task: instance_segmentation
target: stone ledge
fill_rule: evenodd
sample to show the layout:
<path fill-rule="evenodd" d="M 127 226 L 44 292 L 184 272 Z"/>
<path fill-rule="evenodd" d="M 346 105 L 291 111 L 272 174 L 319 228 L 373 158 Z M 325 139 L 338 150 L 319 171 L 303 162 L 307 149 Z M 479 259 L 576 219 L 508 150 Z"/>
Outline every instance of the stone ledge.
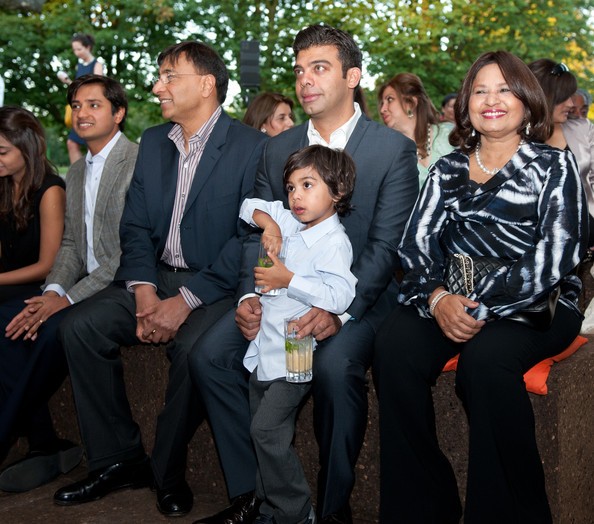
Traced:
<path fill-rule="evenodd" d="M 592 524 L 594 513 L 594 440 L 594 391 L 592 387 L 594 374 L 594 343 L 589 342 L 570 358 L 553 366 L 548 382 L 549 392 L 547 396 L 531 395 L 535 412 L 538 441 L 544 465 L 550 501 L 555 524 Z M 163 403 L 168 366 L 163 348 L 141 347 L 123 348 L 122 353 L 129 398 L 134 416 L 141 428 L 147 452 L 152 449 L 157 415 Z M 464 411 L 454 392 L 454 373 L 445 373 L 439 378 L 434 393 L 439 438 L 445 453 L 452 462 L 462 496 L 466 480 L 468 430 Z M 369 395 L 370 410 L 366 438 L 357 467 L 357 480 L 351 501 L 354 516 L 367 520 L 378 513 L 379 499 L 379 436 L 377 403 L 373 386 L 370 382 Z M 188 476 L 201 492 L 210 494 L 213 500 L 224 504 L 227 500 L 225 486 L 213 440 L 207 424 L 202 424 L 191 442 L 188 458 Z M 315 481 L 318 467 L 317 448 L 311 425 L 312 405 L 311 399 L 305 406 L 298 420 L 296 444 L 315 497 Z M 52 399 L 51 405 L 56 427 L 63 437 L 79 441 L 69 379 Z"/>

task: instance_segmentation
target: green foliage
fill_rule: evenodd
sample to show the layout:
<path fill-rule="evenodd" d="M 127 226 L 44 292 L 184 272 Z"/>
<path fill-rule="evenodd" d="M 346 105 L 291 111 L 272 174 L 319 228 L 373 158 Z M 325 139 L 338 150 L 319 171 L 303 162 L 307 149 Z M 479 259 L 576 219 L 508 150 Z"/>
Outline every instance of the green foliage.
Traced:
<path fill-rule="evenodd" d="M 167 46 L 184 39 L 199 39 L 211 44 L 219 51 L 228 65 L 232 79 L 239 81 L 239 56 L 241 40 L 259 40 L 261 49 L 261 89 L 279 91 L 289 95 L 294 93 L 292 40 L 299 30 L 309 24 L 320 22 L 337 26 L 353 34 L 364 52 L 366 76 L 375 79 L 375 85 L 396 73 L 409 71 L 420 75 L 433 101 L 439 102 L 444 94 L 456 90 L 468 67 L 481 52 L 494 49 L 507 49 L 527 61 L 543 57 L 566 62 L 576 71 L 581 86 L 594 91 L 592 52 L 592 29 L 589 23 L 593 0 L 503 0 L 498 2 L 479 0 L 401 0 L 384 2 L 321 0 L 269 0 L 258 2 L 223 0 L 216 2 L 201 0 L 111 0 L 47 0 L 41 12 L 5 11 L 0 7 L 0 66 L 6 82 L 5 104 L 21 104 L 34 110 L 56 141 L 63 140 L 67 132 L 62 123 L 66 89 L 55 77 L 60 68 L 72 73 L 77 63 L 70 47 L 70 38 L 74 32 L 89 32 L 97 39 L 94 54 L 104 60 L 107 74 L 120 80 L 126 87 L 130 100 L 127 134 L 136 140 L 144 128 L 161 121 L 160 111 L 151 92 L 157 54 Z M 239 97 L 233 103 L 231 112 L 241 117 L 244 107 Z M 369 105 L 375 110 L 375 90 L 366 82 Z"/>

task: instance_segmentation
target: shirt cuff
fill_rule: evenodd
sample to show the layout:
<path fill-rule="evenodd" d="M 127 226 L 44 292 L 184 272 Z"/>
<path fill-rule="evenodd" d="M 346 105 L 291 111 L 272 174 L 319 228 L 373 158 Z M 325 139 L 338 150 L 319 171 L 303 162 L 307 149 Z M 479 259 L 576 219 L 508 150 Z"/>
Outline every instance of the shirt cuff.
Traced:
<path fill-rule="evenodd" d="M 245 299 L 253 297 L 259 297 L 260 295 L 256 293 L 247 293 L 241 297 L 238 301 L 238 305 L 242 303 Z"/>
<path fill-rule="evenodd" d="M 349 321 L 354 319 L 353 318 L 348 312 L 346 312 L 341 315 L 337 315 L 340 320 L 343 326 Z"/>
<path fill-rule="evenodd" d="M 182 297 L 188 306 L 193 310 L 197 309 L 201 306 L 203 302 L 186 287 L 184 286 L 179 288 L 180 293 Z"/>
<path fill-rule="evenodd" d="M 53 283 L 49 284 L 44 288 L 43 293 L 50 291 L 52 291 L 56 293 L 61 297 L 65 296 L 66 292 L 61 285 Z"/>
<path fill-rule="evenodd" d="M 157 286 L 152 283 L 143 281 L 127 281 L 125 282 L 126 288 L 130 293 L 134 293 L 134 286 L 139 285 L 151 285 L 156 291 L 157 287 Z"/>

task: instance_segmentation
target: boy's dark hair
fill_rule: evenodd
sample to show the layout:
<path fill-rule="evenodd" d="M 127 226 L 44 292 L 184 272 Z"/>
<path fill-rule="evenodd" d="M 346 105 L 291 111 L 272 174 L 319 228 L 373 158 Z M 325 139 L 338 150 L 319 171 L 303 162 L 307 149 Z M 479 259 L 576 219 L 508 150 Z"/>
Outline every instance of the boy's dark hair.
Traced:
<path fill-rule="evenodd" d="M 293 44 L 293 50 L 296 58 L 299 52 L 315 46 L 335 46 L 338 51 L 338 56 L 342 66 L 343 78 L 346 78 L 348 70 L 354 67 L 362 69 L 362 55 L 361 51 L 351 35 L 341 30 L 326 25 L 314 24 L 303 29 L 297 34 Z"/>
<path fill-rule="evenodd" d="M 122 120 L 119 124 L 119 129 L 123 132 L 125 128 L 125 123 L 128 107 L 127 97 L 125 91 L 119 82 L 109 77 L 100 75 L 88 74 L 75 79 L 68 87 L 67 94 L 67 100 L 70 106 L 79 89 L 84 85 L 99 84 L 103 86 L 103 93 L 106 99 L 111 103 L 112 109 L 112 116 L 121 108 L 124 108 L 124 116 Z"/>
<path fill-rule="evenodd" d="M 193 41 L 186 41 L 171 46 L 167 48 L 158 55 L 157 62 L 160 67 L 165 60 L 169 60 L 172 64 L 176 64 L 180 57 L 184 54 L 186 60 L 194 65 L 197 72 L 201 74 L 209 74 L 214 76 L 215 80 L 218 101 L 221 105 L 225 100 L 227 92 L 229 80 L 229 74 L 224 62 L 215 50 L 209 46 L 201 42 Z"/>
<path fill-rule="evenodd" d="M 355 187 L 356 167 L 350 155 L 344 151 L 336 150 L 320 145 L 312 145 L 297 151 L 290 155 L 285 165 L 283 176 L 285 187 L 291 174 L 296 170 L 311 167 L 317 172 L 327 186 L 332 197 L 338 199 L 334 206 L 339 216 L 345 216 L 354 208 L 349 204 Z"/>

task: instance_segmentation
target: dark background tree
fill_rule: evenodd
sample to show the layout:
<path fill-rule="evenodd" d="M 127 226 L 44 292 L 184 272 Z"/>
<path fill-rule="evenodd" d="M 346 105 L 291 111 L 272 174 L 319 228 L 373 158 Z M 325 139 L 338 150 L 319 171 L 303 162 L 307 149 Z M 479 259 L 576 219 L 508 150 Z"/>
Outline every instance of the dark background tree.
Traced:
<path fill-rule="evenodd" d="M 441 1 L 407 0 L 376 2 L 365 0 L 342 1 L 272 0 L 253 2 L 239 0 L 155 0 L 151 1 L 125 0 L 98 1 L 88 0 L 0 0 L 0 70 L 6 82 L 5 103 L 28 106 L 41 118 L 49 134 L 53 158 L 59 163 L 65 163 L 63 115 L 66 89 L 55 77 L 59 69 L 74 74 L 76 61 L 69 44 L 74 32 L 89 32 L 97 39 L 94 54 L 104 60 L 107 74 L 120 80 L 126 88 L 130 99 L 130 112 L 127 133 L 136 140 L 144 128 L 161 121 L 160 112 L 151 92 L 157 55 L 166 46 L 184 39 L 200 39 L 214 46 L 228 64 L 232 79 L 239 81 L 239 56 L 241 40 L 260 41 L 261 89 L 280 91 L 293 96 L 293 84 L 291 43 L 297 31 L 310 23 L 322 22 L 337 26 L 353 34 L 364 51 L 366 79 L 364 85 L 371 108 L 376 109 L 375 90 L 378 83 L 399 72 L 408 71 L 419 74 L 437 106 L 444 94 L 456 90 L 468 66 L 484 50 L 507 49 L 527 61 L 543 57 L 566 62 L 578 76 L 580 86 L 590 90 L 594 88 L 592 53 L 591 0 L 503 0 L 499 2 L 458 0 Z M 235 97 L 229 110 L 241 117 L 244 110 L 241 97 Z"/>

